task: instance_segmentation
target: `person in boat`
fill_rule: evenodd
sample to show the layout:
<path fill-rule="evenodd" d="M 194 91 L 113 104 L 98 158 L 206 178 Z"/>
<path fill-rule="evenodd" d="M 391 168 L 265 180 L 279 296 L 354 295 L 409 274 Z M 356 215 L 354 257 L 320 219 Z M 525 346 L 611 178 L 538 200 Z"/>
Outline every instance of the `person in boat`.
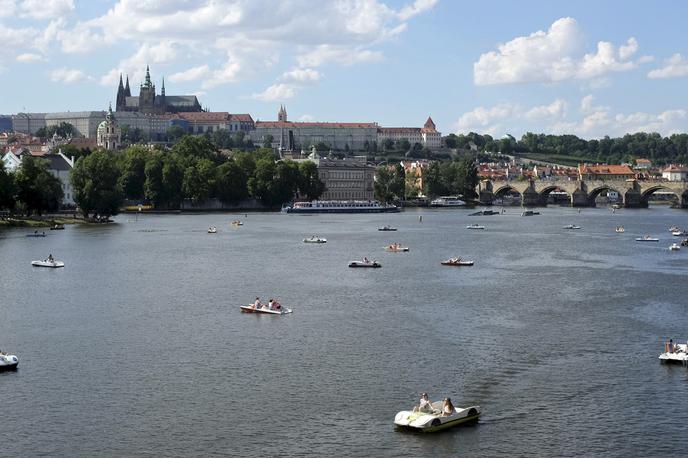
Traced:
<path fill-rule="evenodd" d="M 254 300 L 253 307 L 254 309 L 258 309 L 261 308 L 262 305 L 259 297 L 256 297 L 255 302 Z"/>
<path fill-rule="evenodd" d="M 370 263 L 369 259 L 366 257 L 364 257 L 363 262 L 366 263 Z"/>
<path fill-rule="evenodd" d="M 54 259 L 52 254 L 49 254 L 48 259 L 47 257 L 48 261 L 53 262 L 54 262 Z"/>
<path fill-rule="evenodd" d="M 413 412 L 419 412 L 430 413 L 434 410 L 431 402 L 428 397 L 427 393 L 423 392 L 421 395 L 419 405 L 413 407 Z"/>
<path fill-rule="evenodd" d="M 443 402 L 442 415 L 443 416 L 449 416 L 455 413 L 455 409 L 452 403 L 450 398 L 445 398 Z"/>
<path fill-rule="evenodd" d="M 277 311 L 281 310 L 282 306 L 281 305 L 277 300 L 273 300 L 273 310 L 277 310 Z"/>

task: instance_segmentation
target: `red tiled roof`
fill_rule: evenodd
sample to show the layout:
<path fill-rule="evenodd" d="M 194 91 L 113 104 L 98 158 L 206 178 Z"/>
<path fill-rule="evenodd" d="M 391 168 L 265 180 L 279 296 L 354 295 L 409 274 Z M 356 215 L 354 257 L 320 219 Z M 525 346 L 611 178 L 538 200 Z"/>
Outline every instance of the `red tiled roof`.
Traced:
<path fill-rule="evenodd" d="M 230 114 L 231 119 L 240 122 L 248 122 L 253 123 L 254 121 L 251 116 L 250 114 Z"/>
<path fill-rule="evenodd" d="M 314 127 L 337 128 L 376 128 L 378 124 L 372 123 L 343 123 L 321 122 L 292 122 L 288 121 L 284 122 L 280 121 L 256 121 L 256 127 L 271 128 L 278 128 L 283 127 L 287 128 Z"/>
<path fill-rule="evenodd" d="M 228 121 L 230 117 L 229 113 L 225 112 L 180 112 L 176 114 L 178 114 L 179 118 L 189 121 Z"/>
<path fill-rule="evenodd" d="M 630 167 L 626 165 L 579 165 L 579 170 L 581 174 L 595 174 L 618 175 L 633 175 L 634 173 Z"/>
<path fill-rule="evenodd" d="M 379 132 L 388 134 L 395 133 L 401 133 L 399 134 L 408 133 L 420 133 L 422 128 L 408 127 L 381 127 L 377 129 Z"/>

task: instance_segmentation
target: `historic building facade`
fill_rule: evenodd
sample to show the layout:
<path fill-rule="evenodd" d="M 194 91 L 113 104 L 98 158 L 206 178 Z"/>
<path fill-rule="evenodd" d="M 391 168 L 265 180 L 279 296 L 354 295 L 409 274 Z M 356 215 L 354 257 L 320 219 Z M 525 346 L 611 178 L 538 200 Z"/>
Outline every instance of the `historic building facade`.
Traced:
<path fill-rule="evenodd" d="M 122 111 L 137 112 L 149 114 L 159 114 L 183 112 L 201 112 L 203 110 L 195 95 L 170 96 L 166 95 L 165 88 L 164 77 L 162 81 L 161 93 L 157 95 L 155 84 L 152 83 L 148 65 L 146 71 L 145 79 L 140 87 L 139 96 L 132 96 L 127 75 L 126 80 L 126 84 L 123 83 L 121 74 L 116 99 L 116 112 Z"/>
<path fill-rule="evenodd" d="M 441 148 L 441 133 L 436 130 L 436 126 L 430 116 L 427 120 L 422 128 L 406 127 L 379 127 L 377 134 L 377 139 L 378 145 L 382 145 L 387 139 L 397 142 L 405 139 L 409 141 L 412 146 L 417 143 L 431 150 L 435 150 Z"/>
<path fill-rule="evenodd" d="M 105 120 L 100 123 L 97 129 L 97 146 L 108 150 L 116 150 L 120 148 L 121 144 L 121 130 L 112 111 L 112 107 L 110 106 L 106 115 Z"/>

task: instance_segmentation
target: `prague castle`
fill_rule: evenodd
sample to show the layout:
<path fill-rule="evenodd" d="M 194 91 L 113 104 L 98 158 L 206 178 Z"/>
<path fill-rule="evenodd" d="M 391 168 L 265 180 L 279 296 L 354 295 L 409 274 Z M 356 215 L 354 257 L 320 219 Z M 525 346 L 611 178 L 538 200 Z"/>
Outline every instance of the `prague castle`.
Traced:
<path fill-rule="evenodd" d="M 159 114 L 185 112 L 201 112 L 203 110 L 195 95 L 167 96 L 165 90 L 164 78 L 162 81 L 161 93 L 157 95 L 155 86 L 151 81 L 149 69 L 147 65 L 145 79 L 140 86 L 139 96 L 132 96 L 130 89 L 128 75 L 126 78 L 126 84 L 123 83 L 121 74 L 116 99 L 116 112 L 124 111 L 137 112 L 149 114 Z"/>

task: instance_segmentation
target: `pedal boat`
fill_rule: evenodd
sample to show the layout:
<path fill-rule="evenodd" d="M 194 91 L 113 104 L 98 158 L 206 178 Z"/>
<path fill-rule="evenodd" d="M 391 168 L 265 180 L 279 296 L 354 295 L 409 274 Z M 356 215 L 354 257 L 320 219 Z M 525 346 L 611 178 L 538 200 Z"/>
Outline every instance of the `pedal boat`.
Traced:
<path fill-rule="evenodd" d="M 382 266 L 381 264 L 376 261 L 350 261 L 350 262 L 347 267 L 354 268 L 381 268 Z"/>
<path fill-rule="evenodd" d="M 397 231 L 397 228 L 392 227 L 388 225 L 384 225 L 386 226 L 378 227 L 378 231 Z"/>
<path fill-rule="evenodd" d="M 399 246 L 389 245 L 385 247 L 384 246 L 385 251 L 392 252 L 407 252 L 409 251 L 409 247 Z"/>
<path fill-rule="evenodd" d="M 406 411 L 401 411 L 396 414 L 394 421 L 395 426 L 399 429 L 422 432 L 435 432 L 468 423 L 477 421 L 481 413 L 480 406 L 472 406 L 464 408 L 456 407 L 452 415 L 446 416 L 441 416 L 442 401 L 437 401 L 432 403 L 434 413 Z"/>
<path fill-rule="evenodd" d="M 40 260 L 32 261 L 32 266 L 39 267 L 57 268 L 64 267 L 64 262 L 55 260 L 51 260 L 45 259 L 47 260 Z"/>
<path fill-rule="evenodd" d="M 466 226 L 466 229 L 479 230 L 484 230 L 485 228 L 485 226 L 477 224 L 474 224 Z"/>
<path fill-rule="evenodd" d="M 665 352 L 659 355 L 660 362 L 665 363 L 677 363 L 679 364 L 688 365 L 688 344 L 675 344 L 675 351 L 668 351 L 668 343 L 665 347 Z"/>
<path fill-rule="evenodd" d="M 207 232 L 210 234 L 214 234 L 217 233 L 217 228 L 215 227 L 210 227 Z"/>
<path fill-rule="evenodd" d="M 450 266 L 472 266 L 474 265 L 474 261 L 468 260 L 463 260 L 459 258 L 452 258 L 441 262 L 441 265 Z"/>
<path fill-rule="evenodd" d="M 582 229 L 581 228 L 581 227 L 577 225 L 570 224 L 568 225 L 563 227 L 563 229 L 576 230 Z"/>
<path fill-rule="evenodd" d="M 327 241 L 325 238 L 315 237 L 316 236 L 312 237 L 304 238 L 303 241 L 305 243 L 314 243 L 319 244 L 326 243 Z"/>
<path fill-rule="evenodd" d="M 287 308 L 282 307 L 280 310 L 271 310 L 266 306 L 257 309 L 253 307 L 253 305 L 240 306 L 240 308 L 242 313 L 254 313 L 261 314 L 278 315 L 282 315 L 292 313 L 292 310 Z"/>
<path fill-rule="evenodd" d="M 641 242 L 657 242 L 660 240 L 657 238 L 651 237 L 647 235 L 639 238 L 636 238 L 636 241 Z"/>
<path fill-rule="evenodd" d="M 18 363 L 18 359 L 16 355 L 8 354 L 4 353 L 0 353 L 0 372 L 12 370 L 16 370 Z"/>

